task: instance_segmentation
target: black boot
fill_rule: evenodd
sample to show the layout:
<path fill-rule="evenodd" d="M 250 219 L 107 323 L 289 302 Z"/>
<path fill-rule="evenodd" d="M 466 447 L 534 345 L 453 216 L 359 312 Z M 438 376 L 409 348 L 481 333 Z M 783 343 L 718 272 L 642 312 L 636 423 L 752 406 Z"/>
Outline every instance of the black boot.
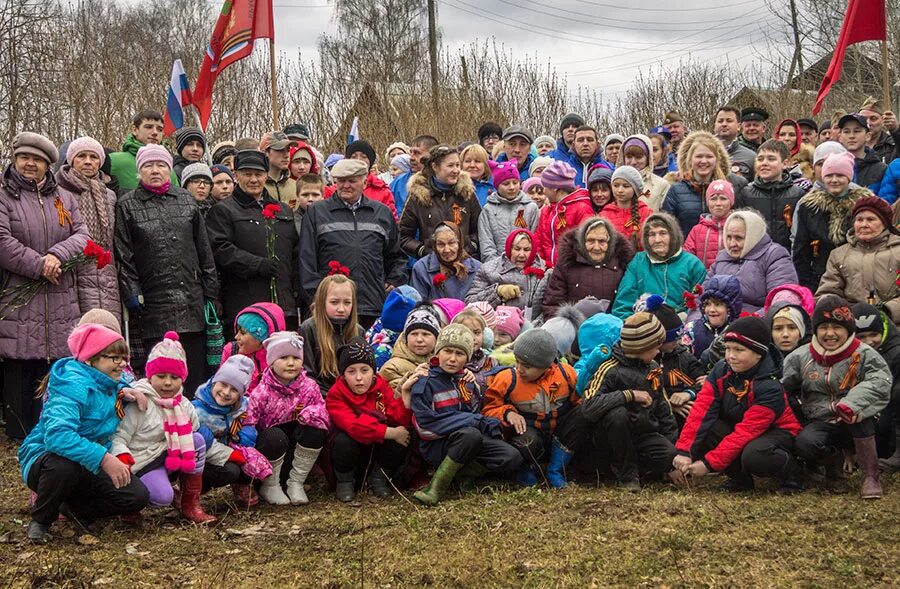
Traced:
<path fill-rule="evenodd" d="M 844 494 L 849 492 L 849 486 L 843 468 L 844 461 L 843 454 L 839 449 L 835 449 L 832 455 L 827 458 L 824 463 L 825 471 L 825 483 L 826 489 L 834 493 Z"/>
<path fill-rule="evenodd" d="M 336 484 L 335 493 L 338 500 L 342 502 L 350 502 L 354 501 L 356 497 L 355 486 L 355 473 L 352 471 L 345 473 L 335 471 Z"/>
<path fill-rule="evenodd" d="M 368 486 L 369 492 L 377 498 L 382 499 L 387 498 L 391 496 L 391 489 L 390 484 L 386 475 L 379 464 L 375 463 L 372 466 L 368 479 Z"/>

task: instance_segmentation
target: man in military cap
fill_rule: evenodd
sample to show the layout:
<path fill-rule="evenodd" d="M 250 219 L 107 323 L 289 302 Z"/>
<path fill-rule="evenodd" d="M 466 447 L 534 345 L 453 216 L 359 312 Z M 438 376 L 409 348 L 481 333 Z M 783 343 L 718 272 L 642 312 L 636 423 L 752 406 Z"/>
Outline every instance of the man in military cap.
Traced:
<path fill-rule="evenodd" d="M 666 113 L 663 124 L 670 132 L 671 138 L 672 153 L 677 154 L 679 147 L 687 132 L 682 115 L 677 110 L 672 110 Z"/>
<path fill-rule="evenodd" d="M 896 146 L 900 141 L 900 133 L 896 117 L 892 111 L 885 111 L 880 101 L 872 97 L 868 97 L 858 112 L 867 119 L 870 135 L 867 146 L 871 148 L 882 162 L 889 163 L 897 156 L 895 152 Z"/>
<path fill-rule="evenodd" d="M 817 146 L 819 141 L 819 127 L 815 120 L 808 118 L 801 118 L 797 120 L 797 122 L 800 128 L 801 136 L 801 143 L 803 144 L 812 146 L 813 148 Z"/>
<path fill-rule="evenodd" d="M 739 143 L 743 146 L 751 150 L 755 153 L 766 138 L 765 136 L 767 128 L 766 124 L 770 114 L 762 108 L 758 107 L 746 107 L 741 112 L 741 134 L 738 139 Z"/>

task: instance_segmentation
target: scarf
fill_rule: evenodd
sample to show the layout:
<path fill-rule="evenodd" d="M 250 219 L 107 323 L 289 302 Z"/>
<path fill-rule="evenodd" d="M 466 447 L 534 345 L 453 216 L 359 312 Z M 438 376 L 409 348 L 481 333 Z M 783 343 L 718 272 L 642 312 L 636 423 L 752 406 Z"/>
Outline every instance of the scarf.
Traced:
<path fill-rule="evenodd" d="M 140 184 L 143 188 L 152 193 L 158 196 L 162 195 L 168 192 L 171 186 L 171 180 L 166 180 L 163 184 L 157 187 L 152 187 L 140 181 Z"/>
<path fill-rule="evenodd" d="M 815 362 L 820 365 L 826 367 L 830 367 L 844 360 L 854 354 L 861 343 L 859 339 L 851 335 L 845 343 L 839 349 L 832 351 L 826 351 L 818 341 L 814 334 L 810 343 L 810 352 Z"/>
<path fill-rule="evenodd" d="M 58 173 L 69 183 L 77 189 L 79 208 L 91 239 L 106 250 L 110 250 L 112 246 L 112 229 L 109 214 L 109 207 L 105 185 L 97 179 L 89 179 L 69 166 L 63 166 Z"/>
<path fill-rule="evenodd" d="M 196 469 L 195 450 L 193 440 L 193 426 L 190 418 L 180 405 L 183 397 L 180 393 L 171 398 L 151 397 L 153 401 L 163 412 L 164 430 L 167 446 L 167 456 L 165 460 L 166 470 L 173 472 L 179 471 L 186 473 L 192 473 Z"/>
<path fill-rule="evenodd" d="M 431 182 L 433 187 L 437 190 L 444 193 L 450 192 L 454 189 L 454 185 L 448 184 L 441 181 L 436 178 L 438 177 L 432 177 Z"/>

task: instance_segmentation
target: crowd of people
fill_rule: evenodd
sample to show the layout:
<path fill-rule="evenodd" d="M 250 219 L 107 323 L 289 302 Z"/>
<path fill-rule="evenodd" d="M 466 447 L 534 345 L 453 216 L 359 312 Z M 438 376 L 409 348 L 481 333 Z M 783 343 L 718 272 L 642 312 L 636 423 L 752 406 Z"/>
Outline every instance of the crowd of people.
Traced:
<path fill-rule="evenodd" d="M 847 493 L 847 472 L 859 467 L 862 498 L 881 498 L 880 471 L 900 471 L 900 203 L 900 127 L 894 114 L 870 99 L 858 110 L 823 122 L 785 119 L 768 139 L 768 112 L 722 105 L 713 115 L 714 131 L 690 130 L 675 110 L 646 133 L 601 135 L 577 113 L 565 114 L 554 137 L 487 121 L 473 140 L 450 146 L 427 134 L 390 145 L 381 156 L 367 140 L 351 141 L 342 153 L 323 154 L 312 144 L 305 124 L 213 145 L 198 127 L 175 131 L 172 154 L 163 144 L 163 117 L 154 111 L 138 112 L 119 152 L 85 135 L 57 146 L 45 136 L 23 131 L 12 140 L 12 158 L 0 181 L 0 352 L 5 435 L 17 442 L 22 478 L 32 493 L 28 538 L 41 543 L 60 516 L 87 527 L 102 516 L 136 520 L 144 508 L 175 505 L 192 523 L 214 522 L 200 500 L 209 489 L 230 486 L 237 506 L 308 504 L 307 477 L 323 475 L 339 500 L 351 503 L 362 488 L 380 499 L 407 488 L 421 504 L 435 505 L 455 482 L 463 490 L 484 477 L 563 489 L 577 473 L 598 473 L 631 492 L 655 481 L 685 484 L 688 478 L 721 473 L 728 491 L 750 491 L 758 478 L 773 478 L 780 493 L 799 492 L 812 483 Z"/>

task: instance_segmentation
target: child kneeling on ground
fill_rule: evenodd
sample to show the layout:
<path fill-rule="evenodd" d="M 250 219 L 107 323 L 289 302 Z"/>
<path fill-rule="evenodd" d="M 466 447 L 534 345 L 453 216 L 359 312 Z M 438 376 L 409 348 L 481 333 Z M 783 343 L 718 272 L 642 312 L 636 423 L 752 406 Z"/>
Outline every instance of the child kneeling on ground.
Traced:
<path fill-rule="evenodd" d="M 410 386 L 404 386 L 403 396 L 397 397 L 386 380 L 375 372 L 376 360 L 374 351 L 364 340 L 358 339 L 338 349 L 339 378 L 331 388 L 326 398 L 326 406 L 336 430 L 331 440 L 331 458 L 336 480 L 336 496 L 342 503 L 355 500 L 357 473 L 364 475 L 368 467 L 368 484 L 370 492 L 380 499 L 391 496 L 390 480 L 401 470 L 408 457 L 411 438 Z"/>
<path fill-rule="evenodd" d="M 307 375 L 303 367 L 304 340 L 295 332 L 276 332 L 264 342 L 268 367 L 250 398 L 244 425 L 257 427 L 259 439 L 266 439 L 271 446 L 267 453 L 280 457 L 270 461 L 274 474 L 265 479 L 259 489 L 259 496 L 267 503 L 280 505 L 309 503 L 304 484 L 324 445 L 330 422 L 319 385 Z M 286 494 L 281 486 L 286 483 Z"/>
<path fill-rule="evenodd" d="M 773 345 L 766 322 L 756 317 L 743 317 L 731 323 L 724 332 L 725 360 L 717 363 L 703 385 L 676 445 L 677 454 L 672 465 L 686 476 L 698 477 L 713 472 L 724 472 L 728 477 L 724 487 L 731 492 L 754 489 L 754 477 L 778 477 L 783 492 L 801 491 L 798 466 L 793 456 L 794 438 L 802 429 L 787 402 L 787 398 L 779 379 L 781 357 Z"/>
<path fill-rule="evenodd" d="M 500 420 L 482 415 L 474 404 L 475 400 L 462 375 L 465 365 L 472 355 L 474 342 L 471 332 L 463 325 L 453 324 L 444 328 L 439 335 L 435 349 L 436 357 L 426 377 L 419 379 L 412 387 L 413 422 L 420 439 L 420 450 L 424 458 L 437 468 L 427 488 L 415 493 L 414 497 L 423 504 L 434 505 L 438 503 L 456 475 L 466 466 L 468 475 L 476 476 L 489 472 L 505 474 L 515 472 L 522 464 L 521 453 L 502 440 L 502 429 Z"/>

